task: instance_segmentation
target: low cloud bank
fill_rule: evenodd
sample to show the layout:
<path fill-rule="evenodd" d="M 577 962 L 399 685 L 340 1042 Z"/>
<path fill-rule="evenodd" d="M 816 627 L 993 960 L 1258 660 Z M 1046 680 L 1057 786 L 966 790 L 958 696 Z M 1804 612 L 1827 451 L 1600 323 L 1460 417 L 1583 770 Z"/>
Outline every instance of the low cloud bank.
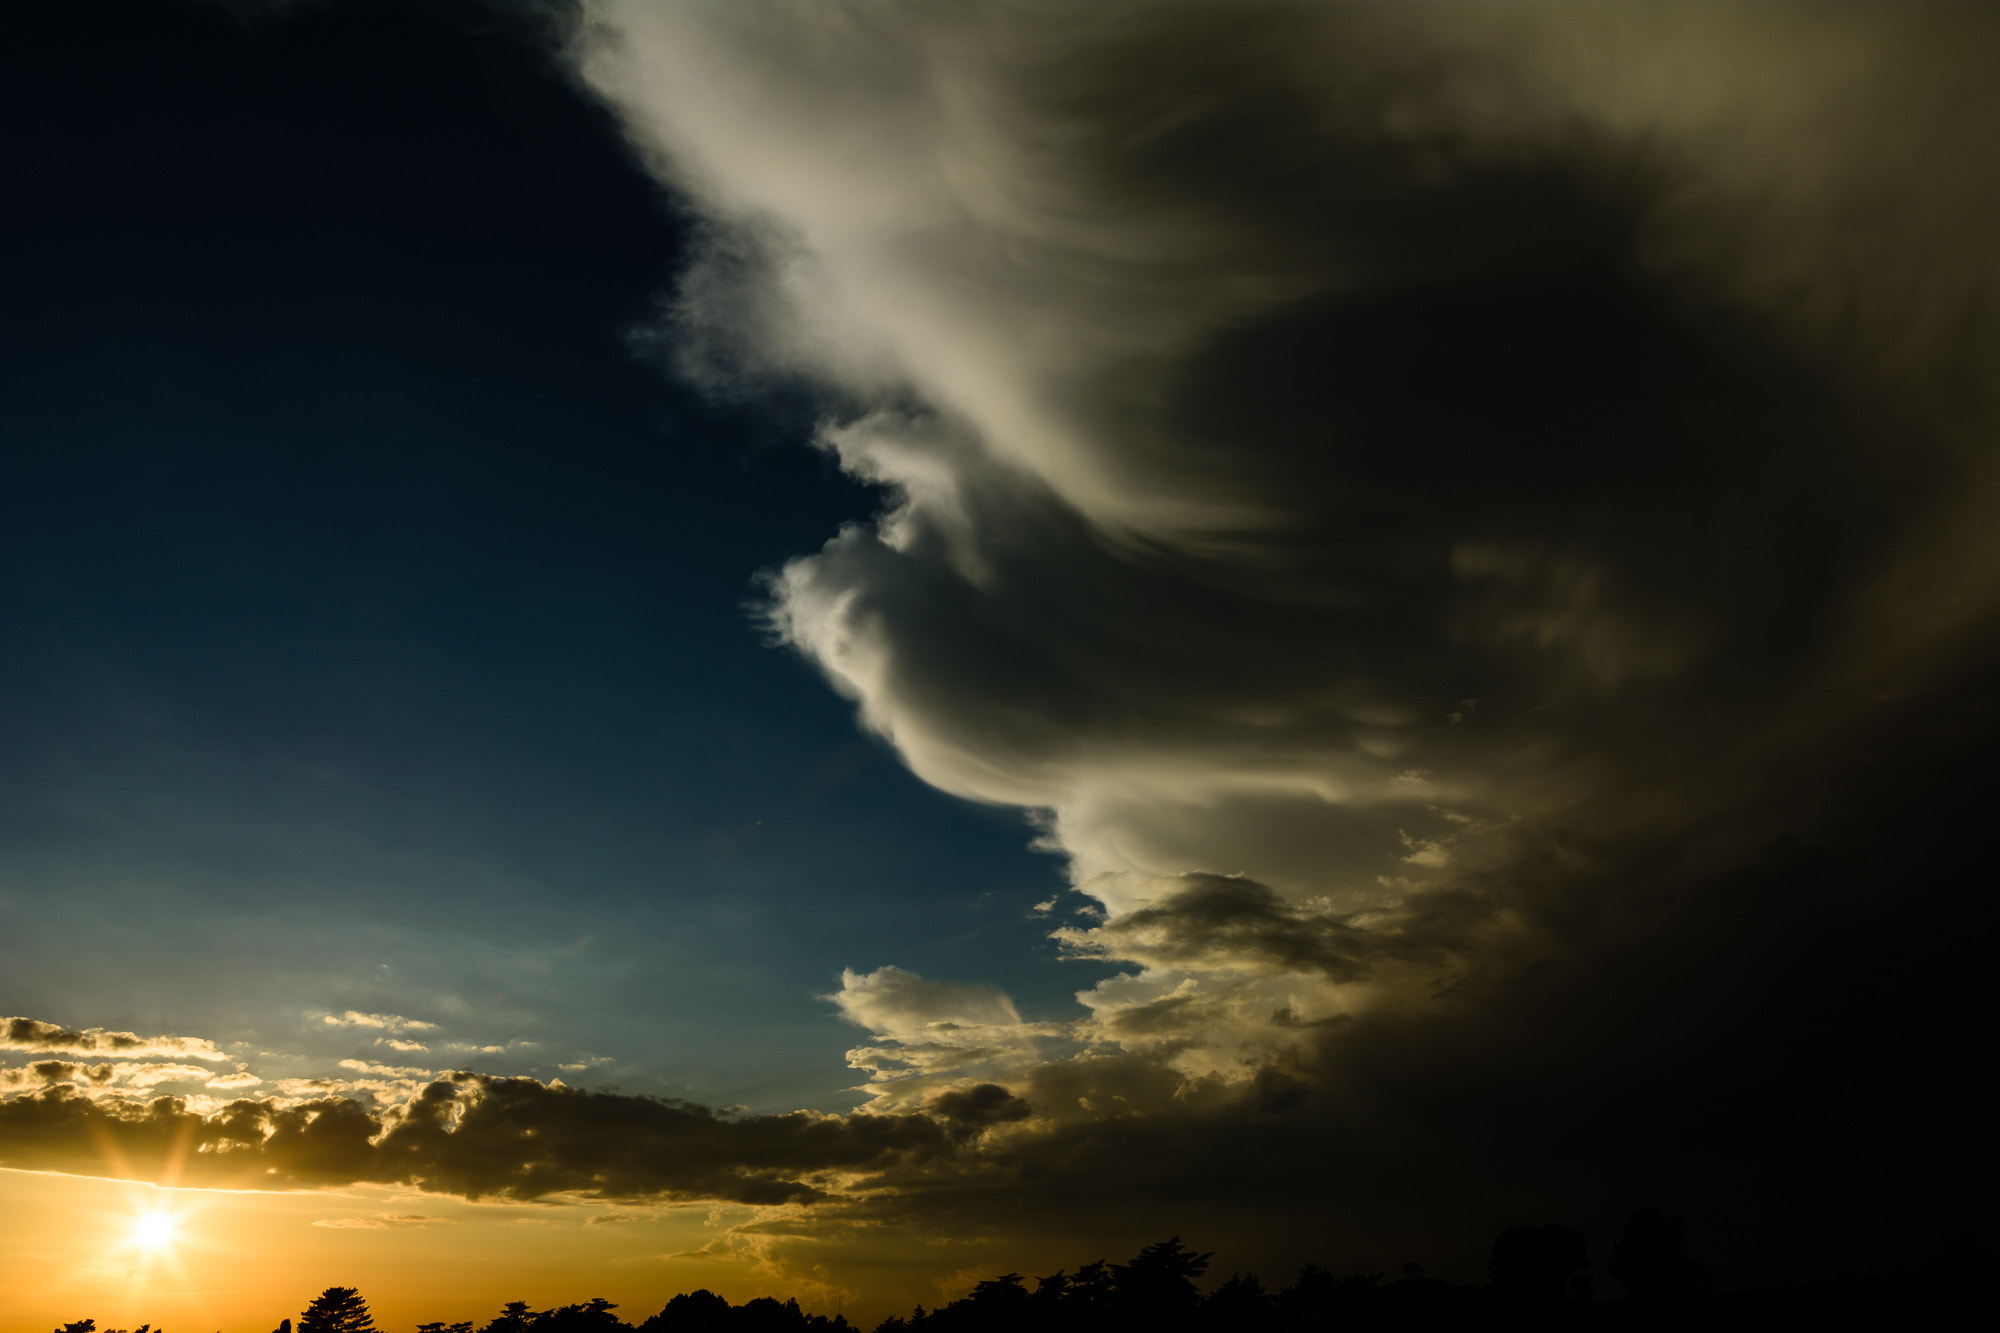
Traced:
<path fill-rule="evenodd" d="M 713 1199 L 748 1204 L 807 1204 L 886 1166 L 942 1154 L 950 1143 L 939 1123 L 926 1116 L 824 1116 L 810 1113 L 732 1118 L 690 1103 L 573 1089 L 528 1079 L 461 1073 L 429 1084 L 405 1105 L 386 1108 L 339 1096 L 312 1100 L 239 1099 L 205 1112 L 174 1096 L 142 1102 L 93 1095 L 65 1084 L 0 1101 L 0 1165 L 152 1180 L 175 1185 L 287 1189 L 369 1183 L 398 1185 L 469 1198 Z"/>

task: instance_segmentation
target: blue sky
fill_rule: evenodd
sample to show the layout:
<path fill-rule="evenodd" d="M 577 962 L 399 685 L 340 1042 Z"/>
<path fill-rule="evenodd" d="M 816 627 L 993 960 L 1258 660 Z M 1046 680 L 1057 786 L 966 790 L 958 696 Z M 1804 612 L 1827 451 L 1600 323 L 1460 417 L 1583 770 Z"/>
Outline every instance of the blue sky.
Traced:
<path fill-rule="evenodd" d="M 223 16 L 156 15 L 174 59 L 135 37 L 108 55 L 52 52 L 33 97 L 59 133 L 27 144 L 7 236 L 6 405 L 10 483 L 0 495 L 0 610 L 11 644 L 0 673 L 8 1009 L 112 1028 L 227 1030 L 257 1047 L 292 1051 L 315 1008 L 447 1017 L 465 1040 L 538 1043 L 499 1062 L 512 1073 L 609 1056 L 583 1080 L 766 1107 L 853 1104 L 841 1053 L 857 1034 L 822 1001 L 845 967 L 903 966 L 1002 983 L 1028 1005 L 1056 1012 L 1102 968 L 1055 962 L 1028 908 L 1063 886 L 1057 862 L 1029 850 L 1021 818 L 948 799 L 913 779 L 809 667 L 760 626 L 761 575 L 881 502 L 810 447 L 811 401 L 705 402 L 644 345 L 687 224 L 674 197 L 640 172 L 607 118 L 516 45 L 333 12 L 238 36 Z"/>

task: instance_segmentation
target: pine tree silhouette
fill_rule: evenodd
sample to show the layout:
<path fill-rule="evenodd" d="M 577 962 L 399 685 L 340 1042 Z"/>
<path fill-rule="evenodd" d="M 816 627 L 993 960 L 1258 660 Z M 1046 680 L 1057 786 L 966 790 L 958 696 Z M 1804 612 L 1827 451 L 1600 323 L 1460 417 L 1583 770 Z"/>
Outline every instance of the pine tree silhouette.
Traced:
<path fill-rule="evenodd" d="M 365 1302 L 354 1287 L 330 1287 L 314 1299 L 298 1320 L 296 1333 L 375 1333 L 375 1327 Z"/>

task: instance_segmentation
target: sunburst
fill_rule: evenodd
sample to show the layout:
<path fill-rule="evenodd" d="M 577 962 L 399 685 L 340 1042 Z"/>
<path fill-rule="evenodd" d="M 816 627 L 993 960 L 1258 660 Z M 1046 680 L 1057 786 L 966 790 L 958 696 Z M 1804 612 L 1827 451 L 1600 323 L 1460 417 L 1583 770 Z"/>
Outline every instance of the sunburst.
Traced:
<path fill-rule="evenodd" d="M 161 1210 L 144 1213 L 135 1221 L 129 1238 L 135 1248 L 147 1252 L 156 1252 L 171 1248 L 178 1228 L 178 1220 L 172 1213 Z"/>

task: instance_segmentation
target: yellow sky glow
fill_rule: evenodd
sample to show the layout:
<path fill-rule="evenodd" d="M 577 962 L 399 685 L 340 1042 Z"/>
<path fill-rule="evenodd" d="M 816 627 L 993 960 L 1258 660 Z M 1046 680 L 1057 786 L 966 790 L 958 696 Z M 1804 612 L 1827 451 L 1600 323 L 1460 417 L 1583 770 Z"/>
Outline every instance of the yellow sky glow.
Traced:
<path fill-rule="evenodd" d="M 394 1331 L 427 1321 L 489 1320 L 510 1299 L 543 1308 L 604 1296 L 632 1323 L 654 1313 L 676 1292 L 707 1286 L 738 1303 L 759 1296 L 808 1295 L 741 1256 L 694 1257 L 693 1253 L 751 1214 L 742 1208 L 483 1204 L 381 1188 L 293 1193 L 176 1189 L 105 1179 L 0 1169 L 0 1264 L 11 1277 L 0 1289 L 0 1333 L 38 1333 L 89 1317 L 102 1329 L 152 1324 L 179 1333 L 266 1333 L 330 1285 L 357 1286 L 380 1327 Z"/>

